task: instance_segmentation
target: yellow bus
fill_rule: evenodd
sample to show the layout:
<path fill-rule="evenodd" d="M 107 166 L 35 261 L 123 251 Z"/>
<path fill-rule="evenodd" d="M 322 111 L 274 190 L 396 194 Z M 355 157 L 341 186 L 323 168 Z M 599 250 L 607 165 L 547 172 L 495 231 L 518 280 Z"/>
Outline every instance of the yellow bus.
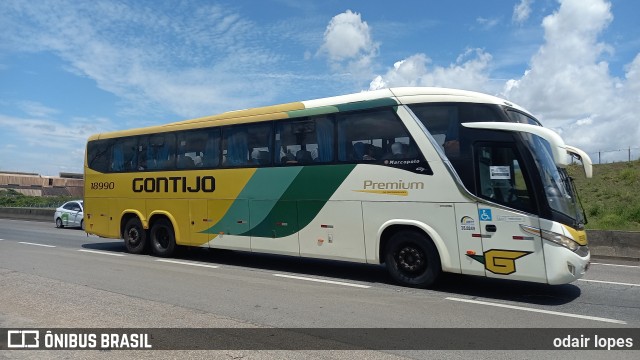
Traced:
<path fill-rule="evenodd" d="M 543 126 L 525 109 L 499 98 L 474 92 L 439 88 L 394 88 L 231 112 L 157 126 L 92 135 L 88 140 L 85 165 L 85 228 L 88 233 L 109 238 L 123 238 L 127 250 L 135 255 L 150 250 L 155 256 L 170 257 L 178 245 L 268 253 L 386 265 L 393 279 L 406 286 L 425 287 L 432 285 L 442 272 L 447 272 L 555 284 L 569 283 L 583 276 L 591 261 L 584 229 L 584 213 L 565 169 L 571 156 L 581 160 L 587 177 L 591 176 L 591 160 L 582 150 L 566 145 L 560 136 Z"/>

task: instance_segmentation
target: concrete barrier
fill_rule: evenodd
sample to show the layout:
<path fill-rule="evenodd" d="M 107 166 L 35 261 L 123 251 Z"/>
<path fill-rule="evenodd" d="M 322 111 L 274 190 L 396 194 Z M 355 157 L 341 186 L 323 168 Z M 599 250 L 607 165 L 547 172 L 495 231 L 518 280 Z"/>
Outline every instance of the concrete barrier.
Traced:
<path fill-rule="evenodd" d="M 56 209 L 46 208 L 26 208 L 4 207 L 0 207 L 0 218 L 11 219 L 27 220 L 36 221 L 45 221 L 54 222 L 53 217 Z"/>
<path fill-rule="evenodd" d="M 596 256 L 615 257 L 631 259 L 638 261 L 640 261 L 640 232 L 615 231 L 599 230 L 587 230 L 587 237 L 592 255 Z"/>
<path fill-rule="evenodd" d="M 613 231 L 597 230 L 588 230 L 587 235 L 589 246 L 592 256 L 612 257 L 629 259 L 630 260 L 640 261 L 640 232 Z M 53 216 L 56 209 L 30 208 L 0 208 L 0 218 L 53 222 Z"/>

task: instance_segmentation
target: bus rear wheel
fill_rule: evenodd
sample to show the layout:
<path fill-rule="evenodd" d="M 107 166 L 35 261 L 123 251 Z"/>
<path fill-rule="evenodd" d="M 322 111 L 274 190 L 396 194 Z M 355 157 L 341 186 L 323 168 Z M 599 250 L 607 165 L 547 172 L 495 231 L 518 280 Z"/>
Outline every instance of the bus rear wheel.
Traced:
<path fill-rule="evenodd" d="M 175 236 L 173 228 L 170 222 L 166 219 L 159 219 L 153 223 L 150 232 L 151 245 L 153 254 L 160 257 L 168 257 L 172 255 L 175 249 Z"/>
<path fill-rule="evenodd" d="M 131 217 L 126 223 L 123 233 L 123 237 L 127 251 L 133 254 L 140 254 L 144 252 L 146 245 L 146 232 L 143 227 L 141 221 L 136 217 Z"/>
<path fill-rule="evenodd" d="M 432 241 L 419 232 L 408 230 L 402 230 L 392 235 L 387 244 L 385 252 L 385 259 L 387 270 L 395 281 L 405 286 L 424 288 L 433 285 L 438 278 L 441 272 L 441 264 L 437 249 Z"/>

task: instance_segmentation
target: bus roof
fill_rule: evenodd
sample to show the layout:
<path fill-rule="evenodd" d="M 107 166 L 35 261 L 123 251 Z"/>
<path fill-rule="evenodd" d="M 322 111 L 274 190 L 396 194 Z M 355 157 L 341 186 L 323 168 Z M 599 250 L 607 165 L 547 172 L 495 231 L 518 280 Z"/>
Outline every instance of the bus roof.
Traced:
<path fill-rule="evenodd" d="M 406 101 L 411 102 L 411 97 L 419 97 L 427 102 L 471 102 L 504 105 L 529 113 L 525 109 L 497 97 L 477 92 L 446 88 L 430 87 L 398 87 L 350 94 L 304 101 L 261 107 L 226 112 L 219 114 L 154 126 L 96 134 L 89 137 L 89 141 L 93 140 L 179 130 L 186 130 L 199 128 L 206 124 L 206 126 L 219 126 L 299 117 L 383 106 L 402 104 Z"/>

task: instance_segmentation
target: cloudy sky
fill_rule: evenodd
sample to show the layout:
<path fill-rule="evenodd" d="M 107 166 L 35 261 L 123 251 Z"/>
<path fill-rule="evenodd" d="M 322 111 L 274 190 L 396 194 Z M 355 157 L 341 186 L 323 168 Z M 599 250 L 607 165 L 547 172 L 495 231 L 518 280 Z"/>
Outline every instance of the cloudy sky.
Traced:
<path fill-rule="evenodd" d="M 506 98 L 530 110 L 544 125 L 560 132 L 568 143 L 582 148 L 597 159 L 598 150 L 640 148 L 640 121 L 637 108 L 640 103 L 640 28 L 637 21 L 640 3 L 634 0 L 564 0 L 406 1 L 392 4 L 374 1 L 316 1 L 284 0 L 262 1 L 124 1 L 3 0 L 0 4 L 0 171 L 20 171 L 56 175 L 60 172 L 81 172 L 86 138 L 92 133 L 165 123 L 232 110 L 397 86 L 440 86 L 479 91 Z M 628 154 L 624 151 L 603 154 L 603 160 Z M 640 156 L 639 149 L 631 151 L 634 157 Z"/>

